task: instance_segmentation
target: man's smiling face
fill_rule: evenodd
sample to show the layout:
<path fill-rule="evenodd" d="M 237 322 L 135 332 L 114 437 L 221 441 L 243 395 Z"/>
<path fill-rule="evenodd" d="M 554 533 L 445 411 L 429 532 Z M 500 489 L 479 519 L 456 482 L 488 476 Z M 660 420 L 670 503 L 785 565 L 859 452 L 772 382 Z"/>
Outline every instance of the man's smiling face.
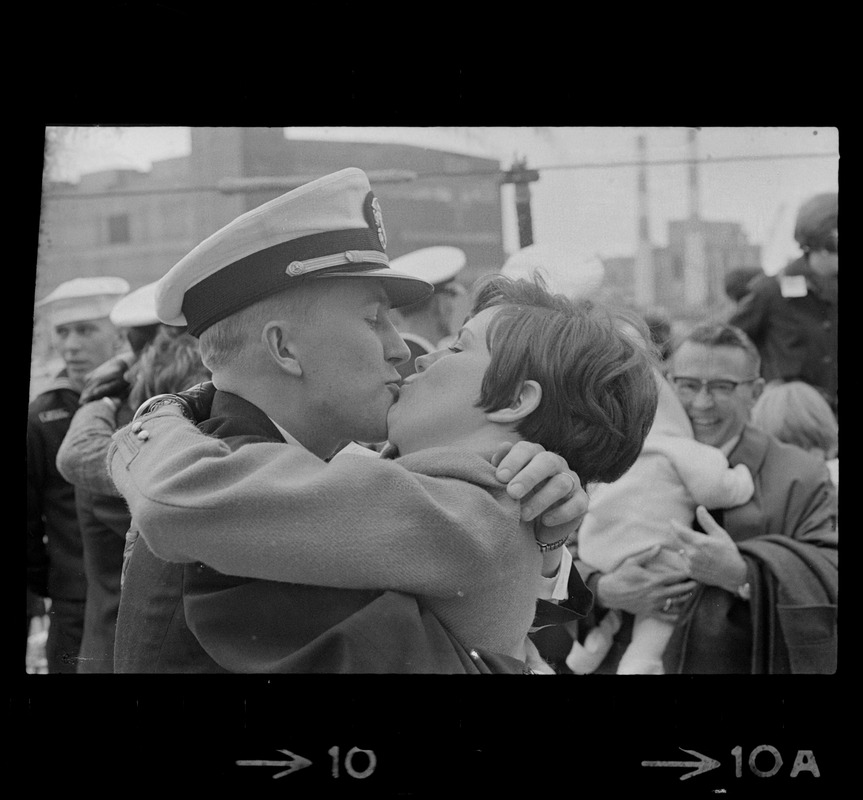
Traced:
<path fill-rule="evenodd" d="M 679 396 L 692 423 L 695 439 L 704 444 L 720 447 L 741 433 L 750 416 L 751 409 L 761 390 L 763 382 L 754 371 L 750 358 L 743 349 L 731 346 L 713 346 L 685 341 L 674 354 L 671 370 L 675 378 L 686 378 L 698 381 L 731 381 L 739 384 L 727 397 L 716 393 L 712 395 L 703 387 L 694 394 Z"/>

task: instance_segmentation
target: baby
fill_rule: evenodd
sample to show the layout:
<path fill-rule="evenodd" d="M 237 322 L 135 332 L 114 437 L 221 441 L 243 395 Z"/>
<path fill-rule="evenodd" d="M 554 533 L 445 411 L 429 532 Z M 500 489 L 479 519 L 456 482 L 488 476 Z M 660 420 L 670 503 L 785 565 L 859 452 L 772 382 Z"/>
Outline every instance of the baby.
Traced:
<path fill-rule="evenodd" d="M 687 565 L 674 548 L 670 520 L 691 526 L 697 504 L 712 508 L 729 508 L 747 503 L 754 491 L 752 476 L 745 464 L 730 468 L 727 459 L 719 449 L 695 441 L 690 421 L 671 386 L 658 371 L 655 376 L 659 386 L 659 401 L 655 418 L 639 456 L 631 468 L 613 483 L 599 484 L 590 494 L 589 510 L 578 532 L 578 558 L 603 573 L 613 571 L 624 560 L 657 544 L 664 544 L 656 558 L 672 569 L 684 569 Z M 674 628 L 674 624 L 646 615 L 636 615 L 631 643 L 619 663 L 618 674 L 663 674 L 662 655 Z M 602 662 L 620 625 L 619 615 L 611 610 L 582 643 L 575 641 L 565 663 L 577 675 L 592 672 Z"/>

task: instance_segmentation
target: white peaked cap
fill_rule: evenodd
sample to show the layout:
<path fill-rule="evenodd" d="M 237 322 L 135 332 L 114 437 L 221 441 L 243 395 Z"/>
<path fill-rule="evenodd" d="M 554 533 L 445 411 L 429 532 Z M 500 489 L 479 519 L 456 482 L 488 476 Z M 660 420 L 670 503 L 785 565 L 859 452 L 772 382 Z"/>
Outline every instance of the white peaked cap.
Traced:
<path fill-rule="evenodd" d="M 509 256 L 501 271 L 505 275 L 512 278 L 531 279 L 537 272 L 544 278 L 549 289 L 553 292 L 563 294 L 571 298 L 584 295 L 598 288 L 602 283 L 605 273 L 603 264 L 598 256 L 586 257 L 581 254 L 571 254 L 563 250 L 535 244 L 526 247 Z"/>
<path fill-rule="evenodd" d="M 44 309 L 54 326 L 75 322 L 107 318 L 117 301 L 130 290 L 128 282 L 118 277 L 88 277 L 73 279 L 61 284 L 47 296 L 35 304 L 37 308 Z"/>
<path fill-rule="evenodd" d="M 156 293 L 156 310 L 160 320 L 168 325 L 188 325 L 189 332 L 196 336 L 216 322 L 268 296 L 296 285 L 298 279 L 349 278 L 381 280 L 393 307 L 416 303 L 433 292 L 431 283 L 391 270 L 386 252 L 386 237 L 380 205 L 363 170 L 347 168 L 305 184 L 236 218 L 193 249 L 159 281 Z"/>
<path fill-rule="evenodd" d="M 455 278 L 464 267 L 466 263 L 466 256 L 463 250 L 450 246 L 434 246 L 417 250 L 391 260 L 390 266 L 400 272 L 419 278 L 437 286 Z"/>
<path fill-rule="evenodd" d="M 158 282 L 153 282 L 135 290 L 120 299 L 111 310 L 110 319 L 113 324 L 119 327 L 134 327 L 147 326 L 159 323 L 159 319 L 156 313 L 155 295 Z"/>

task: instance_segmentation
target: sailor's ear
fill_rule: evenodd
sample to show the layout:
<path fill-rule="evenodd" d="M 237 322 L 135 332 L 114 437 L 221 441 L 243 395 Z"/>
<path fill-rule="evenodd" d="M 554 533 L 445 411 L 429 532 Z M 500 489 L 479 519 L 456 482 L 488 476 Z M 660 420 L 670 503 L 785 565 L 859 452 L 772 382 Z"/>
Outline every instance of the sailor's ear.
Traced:
<path fill-rule="evenodd" d="M 273 320 L 264 325 L 261 335 L 261 340 L 270 359 L 282 370 L 299 378 L 303 373 L 301 365 L 295 356 L 290 339 L 290 327 L 285 321 Z"/>

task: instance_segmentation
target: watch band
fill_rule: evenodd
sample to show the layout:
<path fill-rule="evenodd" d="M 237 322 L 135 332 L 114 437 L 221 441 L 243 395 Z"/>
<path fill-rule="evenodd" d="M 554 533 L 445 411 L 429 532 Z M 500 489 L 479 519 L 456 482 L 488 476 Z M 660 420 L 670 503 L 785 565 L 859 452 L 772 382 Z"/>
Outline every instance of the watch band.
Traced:
<path fill-rule="evenodd" d="M 133 417 L 133 422 L 137 420 L 142 416 L 153 411 L 160 406 L 173 405 L 179 408 L 184 417 L 193 422 L 196 421 L 191 409 L 187 402 L 182 398 L 173 394 L 160 394 L 150 398 L 140 405 Z"/>
<path fill-rule="evenodd" d="M 535 540 L 539 548 L 541 553 L 556 550 L 565 545 L 569 537 L 565 535 L 565 537 L 557 541 L 550 543 L 545 543 Z"/>

